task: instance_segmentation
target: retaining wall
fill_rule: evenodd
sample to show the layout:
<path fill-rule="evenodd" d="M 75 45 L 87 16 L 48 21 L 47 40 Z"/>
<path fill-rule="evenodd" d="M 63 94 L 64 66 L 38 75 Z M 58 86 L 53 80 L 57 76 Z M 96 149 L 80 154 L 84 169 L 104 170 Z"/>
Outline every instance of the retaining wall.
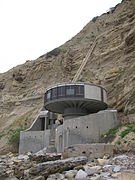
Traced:
<path fill-rule="evenodd" d="M 57 152 L 63 152 L 65 147 L 68 147 L 74 144 L 89 144 L 99 142 L 99 138 L 100 138 L 102 134 L 104 134 L 110 129 L 114 127 L 118 124 L 117 117 L 117 111 L 115 110 L 106 110 L 98 113 L 92 114 L 71 119 L 64 121 L 63 125 L 57 127 L 56 132 L 56 136 L 55 143 L 56 141 L 55 147 L 56 145 Z"/>

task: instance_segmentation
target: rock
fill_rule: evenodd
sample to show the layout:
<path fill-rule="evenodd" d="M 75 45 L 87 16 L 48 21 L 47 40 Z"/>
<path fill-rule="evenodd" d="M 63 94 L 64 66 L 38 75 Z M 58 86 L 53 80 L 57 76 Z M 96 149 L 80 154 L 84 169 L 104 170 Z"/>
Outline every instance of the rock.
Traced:
<path fill-rule="evenodd" d="M 14 159 L 14 164 L 17 165 L 23 161 L 17 159 L 15 161 Z"/>
<path fill-rule="evenodd" d="M 6 155 L 11 158 L 12 157 L 14 157 L 14 154 L 11 152 L 10 152 Z"/>
<path fill-rule="evenodd" d="M 22 166 L 20 167 L 16 167 L 14 171 L 14 175 L 18 178 L 23 178 L 24 176 L 24 167 Z"/>
<path fill-rule="evenodd" d="M 33 178 L 33 180 L 44 180 L 46 179 L 42 176 L 38 176 L 38 177 Z"/>
<path fill-rule="evenodd" d="M 49 179 L 50 178 L 51 180 L 55 179 L 54 180 L 58 179 L 56 180 L 63 180 L 64 179 L 64 175 L 59 173 L 58 173 L 51 175 L 47 178 Z"/>
<path fill-rule="evenodd" d="M 34 176 L 35 175 L 40 175 L 38 174 L 45 176 L 43 177 L 47 177 L 51 174 L 59 173 L 65 171 L 67 171 L 74 168 L 75 167 L 81 164 L 83 165 L 87 162 L 87 158 L 85 157 L 73 157 L 75 158 L 70 158 L 62 160 L 52 161 L 41 163 L 38 164 L 31 168 L 30 169 L 29 173 Z"/>
<path fill-rule="evenodd" d="M 101 159 L 99 158 L 98 157 L 97 162 L 100 166 L 103 166 L 107 163 L 107 159 Z"/>
<path fill-rule="evenodd" d="M 77 179 L 86 178 L 88 174 L 84 171 L 80 169 L 77 173 L 75 177 L 75 179 Z"/>
<path fill-rule="evenodd" d="M 135 180 L 135 172 L 123 172 L 119 174 L 118 175 L 118 180 Z"/>
<path fill-rule="evenodd" d="M 29 177 L 29 169 L 25 170 L 24 171 L 24 179 L 28 179 Z"/>
<path fill-rule="evenodd" d="M 99 175 L 95 177 L 91 177 L 91 179 L 89 180 L 102 180 L 102 179 L 101 175 Z"/>
<path fill-rule="evenodd" d="M 43 149 L 35 153 L 36 156 L 43 155 L 47 154 L 46 153 L 46 148 Z"/>
<path fill-rule="evenodd" d="M 107 180 L 108 180 L 110 175 L 112 175 L 108 172 L 102 172 L 101 175 L 102 178 L 107 178 Z"/>
<path fill-rule="evenodd" d="M 29 158 L 29 156 L 27 155 L 19 155 L 18 158 L 19 160 L 23 160 L 27 161 Z"/>
<path fill-rule="evenodd" d="M 104 167 L 103 165 L 103 170 L 109 172 L 107 171 L 112 172 L 113 172 L 115 165 L 105 165 Z"/>
<path fill-rule="evenodd" d="M 105 154 L 103 157 L 103 159 L 109 159 L 110 158 L 110 154 Z"/>
<path fill-rule="evenodd" d="M 102 168 L 100 166 L 96 166 L 90 167 L 87 165 L 82 166 L 84 167 L 85 171 L 88 175 L 92 175 L 96 173 L 98 173 L 98 171 Z"/>
<path fill-rule="evenodd" d="M 14 177 L 9 177 L 5 179 L 3 180 L 18 180 L 18 178 Z"/>
<path fill-rule="evenodd" d="M 117 173 L 115 173 L 111 175 L 112 177 L 116 178 L 122 173 L 119 172 Z"/>
<path fill-rule="evenodd" d="M 7 170 L 6 172 L 7 176 L 11 176 L 12 175 L 13 177 L 14 171 L 15 170 Z"/>
<path fill-rule="evenodd" d="M 31 155 L 29 155 L 30 159 L 30 160 L 35 161 L 38 163 L 42 162 L 53 161 L 61 159 L 61 154 L 56 154 L 54 153 L 50 154 L 52 153 L 48 154 L 43 154 L 41 153 L 43 151 L 40 151 L 40 153 L 35 153 L 37 154 Z"/>
<path fill-rule="evenodd" d="M 127 160 L 128 158 L 128 156 L 124 154 L 122 155 L 120 155 L 113 158 L 113 160 Z"/>
<path fill-rule="evenodd" d="M 122 168 L 118 165 L 119 166 L 115 166 L 113 170 L 115 172 L 119 172 L 121 169 Z"/>
<path fill-rule="evenodd" d="M 77 174 L 77 170 L 69 170 L 71 171 L 67 171 L 65 174 L 65 178 L 70 179 L 74 178 L 76 175 Z"/>
<path fill-rule="evenodd" d="M 6 165 L 8 166 L 6 167 L 10 167 L 15 163 L 13 161 L 8 161 Z"/>
<path fill-rule="evenodd" d="M 33 154 L 30 152 L 27 153 L 28 157 L 29 156 Z"/>
<path fill-rule="evenodd" d="M 6 170 L 7 169 L 3 166 L 1 167 L 0 168 L 0 179 L 3 179 L 7 177 Z"/>
<path fill-rule="evenodd" d="M 74 166 L 74 170 L 78 170 L 79 172 L 80 169 L 84 170 L 84 169 L 83 165 L 79 165 L 75 167 Z"/>

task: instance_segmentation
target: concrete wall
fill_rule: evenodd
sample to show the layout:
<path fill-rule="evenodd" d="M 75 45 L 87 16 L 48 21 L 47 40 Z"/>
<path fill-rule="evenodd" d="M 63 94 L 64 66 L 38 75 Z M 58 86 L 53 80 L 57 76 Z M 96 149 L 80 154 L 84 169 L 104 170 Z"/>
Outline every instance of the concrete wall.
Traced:
<path fill-rule="evenodd" d="M 92 114 L 71 119 L 64 121 L 63 125 L 57 127 L 56 132 L 56 136 L 55 143 L 56 141 L 55 147 L 56 145 L 57 152 L 62 152 L 64 151 L 64 147 L 68 147 L 74 144 L 87 144 L 98 142 L 101 135 L 106 133 L 109 129 L 115 127 L 117 124 L 117 111 L 111 110 L 106 110 L 98 113 Z"/>
<path fill-rule="evenodd" d="M 53 137 L 55 133 L 55 124 L 53 124 L 54 120 L 56 119 L 56 115 L 47 111 L 41 111 L 36 118 L 30 127 L 26 130 L 20 133 L 19 151 L 19 155 L 20 154 L 26 153 L 30 151 L 32 152 L 36 152 L 44 148 L 47 148 L 50 144 Z M 49 121 L 50 119 L 50 123 L 49 125 Z M 43 126 L 43 122 L 44 120 L 44 124 Z"/>
<path fill-rule="evenodd" d="M 47 131 L 25 131 L 20 133 L 20 139 L 19 150 L 19 154 L 23 154 L 27 152 L 36 152 L 44 148 L 49 146 L 50 140 L 50 130 L 45 130 Z"/>
<path fill-rule="evenodd" d="M 62 155 L 64 159 L 67 158 L 81 156 L 85 156 L 89 159 L 87 160 L 93 160 L 95 158 L 101 158 L 105 155 L 107 154 L 111 156 L 113 156 L 114 146 L 109 144 L 100 143 L 96 143 L 94 144 L 85 144 L 85 146 L 82 144 L 76 144 L 64 149 L 64 153 L 63 151 Z"/>

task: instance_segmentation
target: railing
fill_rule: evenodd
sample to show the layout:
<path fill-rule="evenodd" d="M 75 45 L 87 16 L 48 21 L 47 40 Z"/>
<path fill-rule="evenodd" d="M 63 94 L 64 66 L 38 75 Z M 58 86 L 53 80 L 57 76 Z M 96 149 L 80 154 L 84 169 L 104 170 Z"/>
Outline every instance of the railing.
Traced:
<path fill-rule="evenodd" d="M 59 86 L 48 90 L 45 94 L 45 102 L 49 102 L 47 101 L 58 99 L 72 97 L 84 97 L 84 85 L 67 85 L 65 86 Z"/>

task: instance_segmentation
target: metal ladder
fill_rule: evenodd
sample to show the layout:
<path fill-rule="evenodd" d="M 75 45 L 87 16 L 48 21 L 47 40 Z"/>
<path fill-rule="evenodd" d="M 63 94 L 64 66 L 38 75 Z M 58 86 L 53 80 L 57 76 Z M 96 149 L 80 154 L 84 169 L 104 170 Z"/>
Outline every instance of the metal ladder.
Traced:
<path fill-rule="evenodd" d="M 97 42 L 97 38 L 96 38 L 93 43 L 91 48 L 89 50 L 86 56 L 83 60 L 80 67 L 79 68 L 76 73 L 72 81 L 74 83 L 78 80 L 87 62 L 89 58 L 93 52 L 96 46 Z"/>

